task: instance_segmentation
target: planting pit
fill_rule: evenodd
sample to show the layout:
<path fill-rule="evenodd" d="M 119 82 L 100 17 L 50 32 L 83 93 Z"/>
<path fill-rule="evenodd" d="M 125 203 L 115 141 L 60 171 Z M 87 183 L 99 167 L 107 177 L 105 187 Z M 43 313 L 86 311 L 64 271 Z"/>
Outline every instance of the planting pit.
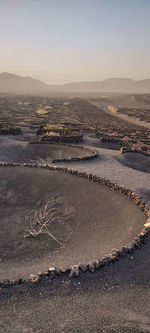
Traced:
<path fill-rule="evenodd" d="M 25 143 L 21 144 L 14 143 L 16 144 L 2 144 L 0 147 L 0 161 L 8 162 L 23 163 L 35 163 L 35 161 L 39 161 L 40 159 L 47 160 L 51 162 L 56 159 L 58 160 L 75 158 L 80 159 L 84 158 L 85 156 L 89 157 L 94 154 L 88 149 L 72 146 L 59 144 L 31 144 Z"/>
<path fill-rule="evenodd" d="M 132 199 L 99 183 L 93 182 L 85 178 L 55 170 L 16 166 L 11 167 L 7 166 L 0 168 L 0 240 L 1 247 L 0 260 L 0 280 L 7 279 L 17 279 L 20 277 L 27 277 L 31 273 L 36 273 L 50 267 L 69 267 L 72 265 L 80 263 L 85 264 L 96 259 L 100 259 L 111 252 L 114 248 L 121 249 L 123 245 L 128 245 L 141 230 L 145 222 L 145 217 L 143 213 L 135 204 Z M 50 230 L 56 238 L 62 241 L 62 246 L 48 235 L 40 234 L 39 236 L 31 238 L 23 238 L 26 232 L 25 217 L 32 210 L 39 210 L 50 198 L 56 196 L 63 198 L 64 202 L 67 207 L 73 207 L 75 212 L 71 218 L 63 223 L 52 224 Z"/>
<path fill-rule="evenodd" d="M 100 141 L 98 147 L 101 148 L 113 150 L 120 150 L 121 146 L 122 145 L 116 142 L 110 141 Z"/>
<path fill-rule="evenodd" d="M 125 166 L 144 172 L 150 173 L 150 157 L 145 155 L 141 153 L 133 152 L 126 152 L 128 153 L 120 154 L 120 156 L 116 158 L 119 162 Z"/>

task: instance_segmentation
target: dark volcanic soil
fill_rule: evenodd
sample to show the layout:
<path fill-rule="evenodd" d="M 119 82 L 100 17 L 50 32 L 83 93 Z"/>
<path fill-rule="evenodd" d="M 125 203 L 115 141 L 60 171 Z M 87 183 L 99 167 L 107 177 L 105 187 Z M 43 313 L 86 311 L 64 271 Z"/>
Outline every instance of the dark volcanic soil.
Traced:
<path fill-rule="evenodd" d="M 97 147 L 107 149 L 116 150 L 120 150 L 121 147 L 122 146 L 115 142 L 104 142 L 100 141 L 98 145 L 97 146 Z"/>
<path fill-rule="evenodd" d="M 13 278 L 31 273 L 50 266 L 66 266 L 79 263 L 85 263 L 92 260 L 99 259 L 103 256 L 111 252 L 113 248 L 118 248 L 133 240 L 136 234 L 140 231 L 143 226 L 145 219 L 143 214 L 130 198 L 126 197 L 115 191 L 109 189 L 100 184 L 92 182 L 88 180 L 56 171 L 49 170 L 18 167 L 6 167 L 0 169 L 1 217 L 1 231 L 0 235 L 1 253 L 1 257 L 0 279 L 7 278 Z M 53 196 L 57 195 L 65 198 L 65 205 L 74 207 L 75 213 L 71 220 L 64 224 L 52 225 L 52 233 L 63 242 L 62 248 L 53 240 L 48 236 L 42 235 L 36 238 L 24 239 L 25 229 L 25 216 L 33 209 L 38 209 Z"/>
<path fill-rule="evenodd" d="M 140 153 L 136 153 L 128 152 L 130 153 L 119 154 L 121 155 L 117 158 L 116 158 L 119 162 L 125 166 L 144 172 L 150 173 L 150 157 L 142 154 Z"/>
<path fill-rule="evenodd" d="M 83 333 L 150 333 L 150 236 L 142 249 L 136 250 L 133 254 L 121 259 L 114 264 L 105 267 L 94 273 L 82 273 L 79 278 L 75 278 L 70 280 L 68 276 L 62 276 L 52 280 L 47 279 L 36 285 L 29 283 L 22 285 L 13 286 L 1 291 L 0 312 L 0 333 L 21 333 L 25 332 L 30 333 L 50 333 L 74 333 L 78 332 Z"/>

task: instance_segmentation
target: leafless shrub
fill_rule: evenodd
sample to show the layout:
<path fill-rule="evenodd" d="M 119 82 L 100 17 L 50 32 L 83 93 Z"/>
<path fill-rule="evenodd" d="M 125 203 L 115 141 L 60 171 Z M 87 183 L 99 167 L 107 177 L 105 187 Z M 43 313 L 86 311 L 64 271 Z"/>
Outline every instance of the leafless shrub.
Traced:
<path fill-rule="evenodd" d="M 53 160 L 49 158 L 51 157 L 48 157 L 45 159 L 40 158 L 37 160 L 37 164 L 40 166 L 44 166 L 51 165 L 52 161 Z"/>
<path fill-rule="evenodd" d="M 33 210 L 28 213 L 25 217 L 26 227 L 26 233 L 24 236 L 24 238 L 36 237 L 41 234 L 45 234 L 48 235 L 59 244 L 62 245 L 62 242 L 55 237 L 51 231 L 51 227 L 52 223 L 63 222 L 68 220 L 73 215 L 75 211 L 73 207 L 62 207 L 63 202 L 62 198 L 58 197 L 56 198 L 52 198 L 38 210 Z"/>
<path fill-rule="evenodd" d="M 37 160 L 31 160 L 32 163 L 36 163 L 39 167 L 41 166 L 46 167 L 47 165 L 50 166 L 52 162 L 52 158 L 51 160 L 50 157 L 45 158 L 47 159 L 38 158 Z"/>

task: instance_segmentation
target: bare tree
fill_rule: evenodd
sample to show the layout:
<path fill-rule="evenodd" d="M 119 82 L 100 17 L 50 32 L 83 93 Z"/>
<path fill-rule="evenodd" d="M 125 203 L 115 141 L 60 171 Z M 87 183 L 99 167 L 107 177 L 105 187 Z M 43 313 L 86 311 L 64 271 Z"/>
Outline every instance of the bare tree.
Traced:
<path fill-rule="evenodd" d="M 62 242 L 56 238 L 53 234 L 50 229 L 52 223 L 62 222 L 67 220 L 73 215 L 75 211 L 73 207 L 61 207 L 63 203 L 63 202 L 62 198 L 58 197 L 56 198 L 52 198 L 38 210 L 33 210 L 28 213 L 25 217 L 26 227 L 26 233 L 23 238 L 26 238 L 35 237 L 41 234 L 46 234 L 48 235 L 59 244 L 62 245 Z"/>

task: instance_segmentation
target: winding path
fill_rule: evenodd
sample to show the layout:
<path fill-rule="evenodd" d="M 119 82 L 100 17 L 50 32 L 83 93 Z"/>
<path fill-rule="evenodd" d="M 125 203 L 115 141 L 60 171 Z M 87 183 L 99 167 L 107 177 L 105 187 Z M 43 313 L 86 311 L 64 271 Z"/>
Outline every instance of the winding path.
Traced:
<path fill-rule="evenodd" d="M 119 160 L 121 155 L 119 150 L 115 150 L 102 148 L 98 148 L 99 139 L 85 132 L 84 137 L 84 144 L 91 146 L 98 151 L 98 156 L 95 160 L 79 162 L 69 162 L 58 164 L 62 166 L 67 166 L 73 168 L 78 169 L 82 171 L 90 172 L 98 176 L 100 176 L 110 180 L 115 183 L 123 185 L 127 188 L 129 188 L 134 191 L 137 195 L 142 196 L 146 203 L 150 205 L 150 175 L 149 173 L 134 169 L 128 166 L 123 165 Z M 134 155 L 134 159 L 136 160 L 136 153 L 128 153 Z M 141 153 L 141 165 L 144 158 Z M 150 165 L 150 159 L 147 157 L 149 165 Z"/>

